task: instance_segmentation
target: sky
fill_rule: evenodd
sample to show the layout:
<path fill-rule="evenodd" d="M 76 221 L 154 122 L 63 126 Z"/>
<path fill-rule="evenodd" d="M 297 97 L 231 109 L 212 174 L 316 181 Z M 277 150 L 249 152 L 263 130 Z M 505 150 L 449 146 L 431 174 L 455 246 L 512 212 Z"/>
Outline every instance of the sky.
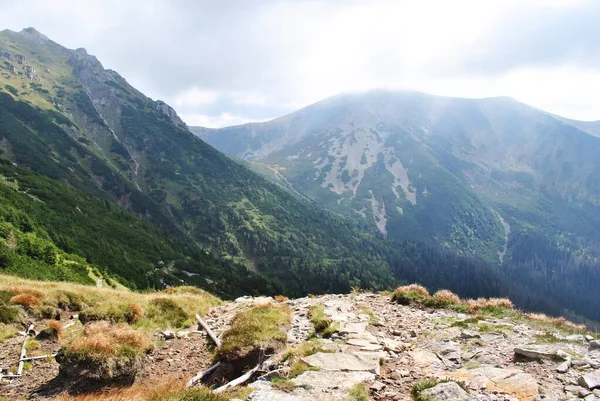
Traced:
<path fill-rule="evenodd" d="M 152 98 L 163 100 L 173 106 L 188 125 L 218 127 L 272 119 L 336 94 L 374 89 L 408 89 L 449 96 L 470 97 L 510 96 L 541 109 L 573 119 L 600 121 L 600 1 L 596 0 L 319 0 L 145 0 L 135 1 L 113 0 L 0 0 L 0 29 L 18 30 L 32 26 L 53 40 L 69 48 L 84 47 L 107 67 L 116 70 L 134 86 Z"/>

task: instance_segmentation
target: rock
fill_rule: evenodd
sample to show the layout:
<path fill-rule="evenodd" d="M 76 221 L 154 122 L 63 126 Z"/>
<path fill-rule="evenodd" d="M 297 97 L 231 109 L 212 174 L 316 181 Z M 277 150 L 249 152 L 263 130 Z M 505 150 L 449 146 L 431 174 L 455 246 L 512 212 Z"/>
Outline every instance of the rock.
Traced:
<path fill-rule="evenodd" d="M 588 342 L 591 341 L 595 340 L 594 339 L 594 337 L 590 335 L 586 335 L 585 337 Z"/>
<path fill-rule="evenodd" d="M 368 322 L 358 322 L 356 323 L 341 323 L 340 325 L 339 332 L 342 334 L 352 334 L 363 333 L 367 331 Z"/>
<path fill-rule="evenodd" d="M 460 336 L 464 339 L 481 338 L 481 337 L 482 336 L 477 333 L 472 332 L 468 331 L 462 331 Z"/>
<path fill-rule="evenodd" d="M 173 331 L 169 330 L 165 330 L 161 332 L 162 337 L 166 340 L 170 340 L 175 338 L 176 336 L 176 335 Z"/>
<path fill-rule="evenodd" d="M 590 348 L 600 348 L 600 340 L 591 340 L 593 341 L 589 341 L 589 344 Z"/>
<path fill-rule="evenodd" d="M 176 333 L 177 338 L 188 338 L 190 333 L 190 331 L 186 330 L 181 330 Z"/>
<path fill-rule="evenodd" d="M 570 369 L 571 365 L 571 361 L 569 360 L 567 360 L 560 364 L 556 367 L 556 371 L 559 373 L 565 373 Z"/>
<path fill-rule="evenodd" d="M 514 350 L 515 356 L 518 356 L 533 360 L 537 360 L 543 358 L 548 358 L 552 356 L 552 355 L 546 348 L 540 347 L 531 346 L 526 348 L 515 348 Z"/>
<path fill-rule="evenodd" d="M 370 385 L 369 388 L 371 390 L 376 392 L 381 391 L 386 387 L 386 384 L 383 383 L 379 381 L 376 381 Z"/>
<path fill-rule="evenodd" d="M 574 335 L 569 335 L 564 338 L 568 341 L 582 342 L 585 341 L 585 337 L 583 335 L 577 334 L 572 334 Z"/>
<path fill-rule="evenodd" d="M 457 384 L 453 382 L 447 382 L 445 383 L 441 383 L 435 386 L 422 391 L 421 394 L 422 398 L 433 401 L 473 401 L 477 400 L 476 398 L 471 396 Z"/>
<path fill-rule="evenodd" d="M 555 352 L 555 356 L 565 361 L 570 361 L 571 359 L 571 355 L 564 351 L 560 349 L 559 349 Z"/>
<path fill-rule="evenodd" d="M 488 392 L 498 391 L 510 394 L 522 401 L 534 401 L 538 393 L 538 382 L 529 374 L 516 369 L 505 369 L 488 366 L 474 369 L 460 369 L 453 372 L 444 372 L 438 376 L 442 378 L 446 377 L 465 382 L 471 388 L 481 388 L 482 385 L 486 385 Z"/>
<path fill-rule="evenodd" d="M 587 389 L 592 390 L 598 388 L 600 388 L 600 371 L 595 371 L 581 376 L 578 381 L 578 384 Z"/>
<path fill-rule="evenodd" d="M 335 354 L 331 353 L 324 353 L 321 352 L 302 358 L 302 361 L 308 365 L 314 367 L 327 371 L 361 371 L 373 373 L 379 375 L 380 371 L 380 357 L 379 353 L 367 353 L 345 354 L 339 353 Z"/>

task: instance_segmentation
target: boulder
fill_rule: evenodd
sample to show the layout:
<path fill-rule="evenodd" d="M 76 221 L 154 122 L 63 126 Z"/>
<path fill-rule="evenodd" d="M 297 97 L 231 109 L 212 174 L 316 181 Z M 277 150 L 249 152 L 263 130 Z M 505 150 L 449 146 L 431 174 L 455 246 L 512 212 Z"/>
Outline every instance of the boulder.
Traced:
<path fill-rule="evenodd" d="M 455 380 L 465 382 L 469 388 L 486 388 L 489 392 L 498 391 L 510 394 L 522 401 L 534 401 L 538 395 L 538 390 L 539 386 L 536 380 L 529 374 L 516 369 L 506 369 L 487 366 L 481 368 L 471 369 L 460 369 L 453 372 L 445 372 L 440 375 L 441 378 L 448 377 Z"/>
<path fill-rule="evenodd" d="M 578 381 L 578 384 L 590 390 L 597 389 L 595 388 L 600 388 L 600 370 L 598 370 L 581 376 Z"/>
<path fill-rule="evenodd" d="M 571 361 L 569 360 L 567 360 L 560 364 L 556 367 L 556 371 L 559 373 L 567 373 L 571 366 Z"/>
<path fill-rule="evenodd" d="M 448 382 L 444 383 L 440 383 L 435 386 L 422 391 L 421 394 L 422 398 L 433 401 L 475 401 L 478 399 L 471 396 L 456 383 L 452 382 Z"/>
<path fill-rule="evenodd" d="M 302 358 L 303 362 L 312 367 L 316 367 L 323 371 L 361 371 L 379 374 L 380 372 L 380 353 L 358 353 L 354 354 L 330 353 L 323 353 L 321 352 Z"/>

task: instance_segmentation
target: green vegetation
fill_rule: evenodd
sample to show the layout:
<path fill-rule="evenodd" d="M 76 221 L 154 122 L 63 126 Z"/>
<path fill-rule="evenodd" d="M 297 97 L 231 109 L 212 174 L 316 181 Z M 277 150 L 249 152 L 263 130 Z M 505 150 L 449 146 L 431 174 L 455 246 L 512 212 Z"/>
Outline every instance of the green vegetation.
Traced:
<path fill-rule="evenodd" d="M 256 306 L 248 310 L 238 313 L 232 320 L 230 324 L 230 328 L 223 334 L 221 347 L 217 351 L 218 358 L 229 360 L 238 357 L 242 354 L 250 353 L 260 349 L 265 350 L 276 350 L 282 348 L 285 344 L 287 337 L 284 327 L 291 323 L 290 309 L 286 306 L 275 304 L 269 304 L 261 306 Z"/>
<path fill-rule="evenodd" d="M 291 380 L 283 378 L 277 377 L 272 380 L 272 385 L 275 389 L 286 392 L 290 392 L 293 391 L 296 386 L 295 385 Z"/>
<path fill-rule="evenodd" d="M 369 392 L 367 386 L 364 384 L 356 384 L 349 389 L 348 396 L 348 401 L 368 401 L 369 399 Z"/>
<path fill-rule="evenodd" d="M 338 322 L 332 322 L 325 312 L 325 307 L 321 304 L 316 304 L 309 307 L 308 314 L 309 318 L 315 329 L 315 334 L 317 334 L 324 338 L 328 338 L 338 331 Z"/>

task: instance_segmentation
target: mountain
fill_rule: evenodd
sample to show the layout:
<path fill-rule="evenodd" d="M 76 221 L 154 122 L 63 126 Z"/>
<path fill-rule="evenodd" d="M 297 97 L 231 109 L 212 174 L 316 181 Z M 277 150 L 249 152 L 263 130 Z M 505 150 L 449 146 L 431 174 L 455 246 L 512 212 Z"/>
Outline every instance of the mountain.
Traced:
<path fill-rule="evenodd" d="M 600 238 L 598 215 L 600 196 L 600 141 L 597 135 L 597 123 L 577 122 L 557 117 L 508 98 L 472 99 L 448 98 L 413 92 L 373 91 L 361 94 L 342 94 L 266 123 L 254 123 L 215 130 L 192 127 L 192 131 L 221 151 L 272 170 L 292 188 L 337 212 L 363 220 L 391 237 L 432 242 L 490 262 L 503 260 L 509 238 L 527 231 L 541 232 L 562 242 L 591 242 L 597 245 Z"/>
<path fill-rule="evenodd" d="M 500 291 L 494 270 L 430 246 L 387 241 L 382 236 L 322 209 L 244 167 L 194 136 L 169 105 L 146 97 L 114 71 L 104 69 L 100 62 L 83 49 L 67 50 L 30 27 L 20 32 L 4 31 L 0 32 L 0 144 L 4 181 L 3 217 L 18 240 L 29 232 L 66 255 L 73 254 L 129 286 L 138 288 L 161 287 L 186 281 L 229 297 L 245 293 L 276 293 L 297 294 L 349 291 L 352 286 L 378 289 L 389 288 L 399 281 L 415 280 L 416 276 L 448 277 L 471 296 Z M 61 261 L 27 271 L 30 278 L 47 279 Z M 27 251 L 7 242 L 2 245 L 11 257 Z M 461 274 L 452 269 L 443 274 L 434 274 L 448 263 L 464 267 Z M 465 271 L 479 277 L 468 286 L 459 284 Z M 31 228 L 18 223 L 12 215 L 31 219 Z M 15 263 L 4 267 L 7 272 L 22 274 Z M 85 271 L 79 271 L 78 281 L 86 281 Z"/>
<path fill-rule="evenodd" d="M 348 292 L 353 287 L 388 289 L 401 282 L 420 282 L 434 289 L 449 288 L 464 297 L 509 296 L 522 308 L 600 320 L 598 302 L 594 295 L 599 272 L 590 252 L 573 255 L 571 248 L 590 250 L 564 234 L 560 249 L 546 236 L 536 237 L 512 228 L 507 247 L 511 263 L 502 268 L 486 262 L 486 256 L 497 264 L 497 253 L 506 242 L 498 214 L 506 211 L 499 206 L 492 208 L 488 199 L 470 187 L 465 177 L 433 160 L 434 148 L 411 141 L 424 154 L 413 159 L 424 166 L 420 177 L 408 172 L 411 184 L 393 176 L 387 196 L 399 195 L 397 206 L 422 229 L 413 236 L 392 235 L 392 217 L 379 213 L 386 221 L 387 236 L 368 226 L 368 220 L 353 220 L 339 214 L 359 216 L 348 207 L 356 200 L 346 198 L 333 213 L 324 209 L 311 191 L 298 191 L 304 185 L 322 193 L 337 193 L 301 179 L 286 187 L 272 177 L 287 177 L 283 169 L 267 178 L 244 167 L 256 165 L 228 157 L 194 135 L 168 104 L 145 97 L 116 72 L 104 69 L 99 61 L 82 49 L 68 50 L 31 28 L 19 32 L 0 31 L 0 270 L 36 279 L 59 279 L 89 283 L 103 275 L 111 285 L 125 284 L 133 289 L 160 288 L 182 283 L 193 284 L 228 298 L 244 294 L 284 294 L 301 297 L 309 293 Z M 353 179 L 362 178 L 356 194 L 372 191 L 371 201 L 382 203 L 377 187 L 362 188 L 367 178 L 376 183 L 377 166 L 368 166 Z M 383 154 L 378 166 L 401 165 Z M 437 204 L 440 210 L 427 221 L 427 207 Z M 429 240 L 429 232 L 438 232 L 448 243 Z M 444 208 L 449 195 L 459 217 Z M 454 252 L 465 238 L 463 256 Z M 593 215 L 581 227 L 595 227 Z M 358 116 L 359 106 L 345 114 Z M 272 165 L 263 164 L 262 170 L 272 172 Z M 324 125 L 328 111 L 320 115 Z M 401 180 L 393 189 L 394 179 Z"/>

